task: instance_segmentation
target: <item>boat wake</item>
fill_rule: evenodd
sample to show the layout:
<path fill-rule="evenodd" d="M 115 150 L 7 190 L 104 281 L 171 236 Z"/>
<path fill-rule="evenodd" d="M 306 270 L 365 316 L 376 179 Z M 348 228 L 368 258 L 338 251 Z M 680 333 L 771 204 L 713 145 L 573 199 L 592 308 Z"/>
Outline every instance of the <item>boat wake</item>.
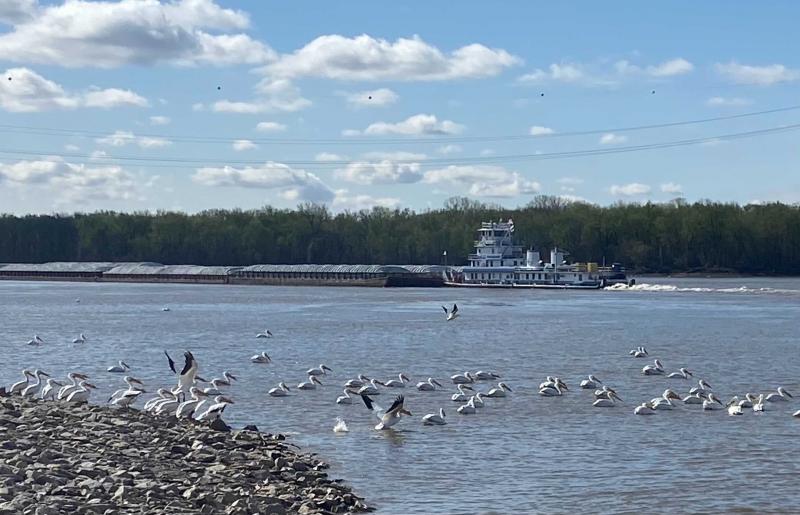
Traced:
<path fill-rule="evenodd" d="M 783 289 L 763 287 L 761 288 L 753 288 L 746 286 L 723 288 L 695 287 L 684 287 L 668 284 L 655 284 L 641 283 L 633 285 L 629 285 L 620 283 L 610 286 L 604 288 L 604 290 L 613 291 L 630 291 L 653 292 L 672 292 L 719 293 L 737 293 L 760 294 L 800 294 L 800 290 L 792 289 Z"/>

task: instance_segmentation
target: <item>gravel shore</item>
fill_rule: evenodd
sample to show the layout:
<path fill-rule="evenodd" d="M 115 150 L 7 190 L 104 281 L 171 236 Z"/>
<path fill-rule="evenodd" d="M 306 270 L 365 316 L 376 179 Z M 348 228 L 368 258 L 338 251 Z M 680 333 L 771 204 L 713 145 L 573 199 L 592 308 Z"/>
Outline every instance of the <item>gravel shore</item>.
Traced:
<path fill-rule="evenodd" d="M 366 504 L 347 487 L 327 477 L 325 464 L 309 454 L 302 454 L 278 437 L 253 431 L 220 432 L 205 426 L 156 417 L 139 411 L 23 399 L 17 396 L 0 398 L 0 514 L 52 515 L 66 513 L 89 514 L 218 514 L 351 513 L 368 511 Z"/>

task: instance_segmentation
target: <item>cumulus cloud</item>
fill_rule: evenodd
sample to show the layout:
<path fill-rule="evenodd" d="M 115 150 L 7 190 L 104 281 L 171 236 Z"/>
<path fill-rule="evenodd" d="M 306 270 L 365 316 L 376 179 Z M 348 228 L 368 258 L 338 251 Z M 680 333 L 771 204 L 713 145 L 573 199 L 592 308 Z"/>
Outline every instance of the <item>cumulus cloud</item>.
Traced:
<path fill-rule="evenodd" d="M 617 196 L 637 196 L 649 194 L 651 191 L 651 186 L 635 182 L 623 185 L 612 185 L 609 190 L 612 195 Z"/>
<path fill-rule="evenodd" d="M 125 106 L 144 107 L 148 106 L 148 101 L 143 97 L 131 91 L 113 88 L 107 89 L 94 88 L 82 93 L 74 92 L 68 92 L 60 85 L 53 81 L 49 80 L 27 68 L 12 68 L 5 71 L 0 82 L 0 108 L 10 112 L 38 112 L 52 110 L 62 110 L 84 108 L 101 108 L 106 109 Z"/>
<path fill-rule="evenodd" d="M 627 142 L 627 137 L 623 135 L 619 135 L 612 133 L 605 133 L 600 137 L 599 142 L 600 144 L 607 145 L 621 144 Z"/>
<path fill-rule="evenodd" d="M 232 143 L 232 147 L 236 152 L 241 151 L 252 150 L 258 148 L 258 146 L 250 140 L 242 139 L 238 139 L 240 140 L 236 140 Z"/>
<path fill-rule="evenodd" d="M 694 65 L 690 62 L 682 58 L 676 58 L 662 62 L 660 64 L 641 67 L 633 64 L 626 60 L 622 60 L 615 63 L 615 69 L 620 75 L 643 74 L 652 77 L 667 77 L 685 74 L 690 72 L 694 69 Z"/>
<path fill-rule="evenodd" d="M 242 33 L 219 33 L 243 30 L 249 26 L 249 19 L 244 12 L 220 7 L 212 0 L 181 0 L 166 2 L 155 0 L 122 0 L 118 2 L 74 0 L 66 0 L 61 4 L 42 6 L 28 16 L 16 19 L 12 31 L 0 35 L 0 54 L 7 61 L 48 64 L 71 67 L 97 67 L 110 68 L 133 64 L 150 65 L 162 62 L 185 65 L 208 64 L 217 65 L 240 64 L 262 64 L 275 59 L 277 55 L 272 49 Z"/>
<path fill-rule="evenodd" d="M 746 98 L 736 97 L 726 97 L 716 96 L 708 99 L 706 103 L 708 106 L 717 107 L 731 107 L 746 106 L 751 104 L 752 102 Z"/>
<path fill-rule="evenodd" d="M 347 130 L 347 135 L 357 135 L 362 133 L 366 135 L 389 135 L 393 134 L 400 135 L 448 135 L 457 134 L 463 131 L 464 126 L 449 120 L 443 120 L 439 121 L 435 115 L 425 114 L 417 114 L 397 123 L 377 122 L 370 125 L 362 132 L 352 130 Z"/>
<path fill-rule="evenodd" d="M 447 155 L 460 152 L 463 150 L 461 146 L 453 144 L 450 144 L 439 147 L 437 150 L 440 154 Z"/>
<path fill-rule="evenodd" d="M 221 100 L 214 103 L 212 107 L 213 111 L 218 112 L 244 114 L 254 114 L 279 111 L 294 112 L 305 108 L 311 105 L 311 101 L 301 96 L 299 89 L 290 81 L 286 79 L 275 79 L 265 78 L 255 86 L 256 98 L 250 101 L 239 101 Z"/>
<path fill-rule="evenodd" d="M 728 63 L 716 63 L 715 68 L 718 73 L 732 82 L 740 84 L 745 84 L 762 85 L 766 86 L 784 82 L 794 81 L 800 79 L 800 70 L 789 68 L 781 64 L 774 64 L 761 66 L 747 65 L 732 61 Z"/>
<path fill-rule="evenodd" d="M 137 136 L 133 133 L 129 131 L 121 131 L 119 130 L 107 136 L 94 140 L 99 144 L 119 147 L 123 147 L 129 145 L 136 145 L 144 149 L 165 147 L 171 145 L 171 141 L 166 139 L 157 137 Z"/>
<path fill-rule="evenodd" d="M 257 123 L 256 130 L 260 132 L 281 132 L 286 130 L 286 125 L 277 122 L 267 121 Z"/>
<path fill-rule="evenodd" d="M 326 152 L 322 152 L 315 155 L 315 161 L 324 162 L 329 162 L 344 161 L 348 159 L 347 156 L 344 156 L 333 153 Z"/>
<path fill-rule="evenodd" d="M 527 180 L 517 172 L 510 171 L 501 166 L 485 165 L 453 165 L 443 168 L 425 171 L 423 181 L 429 184 L 436 184 L 447 183 L 466 188 L 469 195 L 480 197 L 495 197 L 504 198 L 513 197 L 523 194 L 533 194 L 540 191 L 541 185 L 537 182 Z"/>
<path fill-rule="evenodd" d="M 346 167 L 335 172 L 336 177 L 345 181 L 363 185 L 380 184 L 409 183 L 419 182 L 422 178 L 421 168 L 419 163 L 399 163 L 389 160 L 384 160 L 377 162 L 359 161 L 349 163 Z"/>
<path fill-rule="evenodd" d="M 586 75 L 581 66 L 573 63 L 553 63 L 546 69 L 536 69 L 532 72 L 522 75 L 517 81 L 524 83 L 538 84 L 550 81 L 570 83 L 574 83 L 585 79 Z"/>
<path fill-rule="evenodd" d="M 583 179 L 572 177 L 563 177 L 557 180 L 557 182 L 560 186 L 561 191 L 568 193 L 573 193 L 576 191 L 576 187 L 584 182 Z M 566 196 L 571 196 L 570 194 Z"/>
<path fill-rule="evenodd" d="M 369 90 L 348 94 L 346 98 L 348 103 L 354 107 L 381 107 L 395 103 L 399 99 L 399 95 L 392 90 L 387 88 L 379 88 L 381 89 Z"/>
<path fill-rule="evenodd" d="M 269 161 L 262 165 L 254 167 L 249 166 L 238 168 L 228 166 L 222 167 L 206 167 L 197 169 L 192 178 L 196 183 L 208 186 L 254 188 L 276 190 L 284 199 L 315 202 L 331 202 L 336 194 L 314 174 L 301 169 L 295 169 L 285 164 Z"/>
<path fill-rule="evenodd" d="M 682 193 L 683 189 L 681 185 L 673 182 L 668 182 L 660 184 L 660 190 L 665 193 L 672 194 L 678 194 Z"/>
<path fill-rule="evenodd" d="M 33 17 L 37 11 L 38 5 L 37 0 L 3 0 L 0 4 L 0 23 L 6 23 L 11 25 L 25 21 Z"/>
<path fill-rule="evenodd" d="M 471 44 L 446 53 L 422 40 L 419 36 L 400 38 L 393 42 L 364 35 L 351 38 L 339 35 L 324 35 L 315 39 L 293 53 L 284 55 L 263 69 L 268 75 L 291 78 L 308 77 L 319 77 L 341 80 L 371 81 L 386 80 L 413 81 L 429 81 L 487 77 L 497 75 L 507 68 L 520 63 L 520 59 L 501 49 L 494 49 L 478 44 Z"/>
<path fill-rule="evenodd" d="M 366 209 L 371 209 L 375 207 L 383 207 L 392 209 L 397 208 L 400 204 L 400 199 L 389 197 L 375 197 L 365 194 L 357 195 L 350 195 L 347 189 L 336 190 L 332 205 L 333 209 L 343 210 L 358 211 Z"/>
<path fill-rule="evenodd" d="M 533 136 L 537 136 L 553 134 L 555 132 L 552 128 L 541 126 L 532 126 L 529 131 L 529 134 Z"/>
<path fill-rule="evenodd" d="M 149 118 L 151 126 L 152 125 L 154 125 L 158 126 L 163 125 L 167 125 L 171 123 L 171 119 L 169 117 L 163 116 L 152 116 Z"/>

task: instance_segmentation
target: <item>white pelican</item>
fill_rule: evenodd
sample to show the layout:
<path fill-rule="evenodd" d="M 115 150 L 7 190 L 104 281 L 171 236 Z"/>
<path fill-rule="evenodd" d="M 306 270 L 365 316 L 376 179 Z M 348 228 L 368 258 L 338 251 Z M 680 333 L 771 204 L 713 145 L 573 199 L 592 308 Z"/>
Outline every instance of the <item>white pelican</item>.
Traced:
<path fill-rule="evenodd" d="M 297 385 L 298 390 L 315 390 L 317 385 L 323 386 L 322 384 L 316 376 L 310 375 L 307 382 L 302 382 Z"/>
<path fill-rule="evenodd" d="M 417 390 L 422 391 L 434 391 L 436 388 L 436 386 L 443 387 L 438 381 L 434 379 L 429 377 L 426 381 L 417 383 L 416 386 Z"/>
<path fill-rule="evenodd" d="M 712 388 L 709 383 L 704 380 L 705 379 L 700 379 L 698 382 L 699 387 L 694 387 L 690 389 L 689 393 L 692 394 L 699 392 L 701 392 L 705 393 L 706 390 L 712 390 Z"/>
<path fill-rule="evenodd" d="M 362 394 L 362 398 L 367 408 L 374 412 L 380 422 L 375 427 L 376 430 L 384 430 L 390 428 L 400 421 L 402 415 L 412 416 L 412 413 L 403 407 L 404 399 L 404 395 L 399 395 L 392 404 L 389 409 L 384 411 L 381 407 L 375 404 L 370 397 Z"/>
<path fill-rule="evenodd" d="M 800 417 L 800 410 L 799 410 L 794 413 L 793 412 L 793 417 Z"/>
<path fill-rule="evenodd" d="M 370 381 L 370 378 L 362 374 L 358 374 L 358 379 L 351 379 L 347 381 L 344 385 L 345 388 L 349 388 L 356 389 L 360 388 Z"/>
<path fill-rule="evenodd" d="M 616 402 L 614 401 L 618 400 L 621 402 L 623 402 L 621 398 L 616 395 L 613 391 L 609 391 L 606 398 L 600 398 L 594 401 L 593 406 L 596 407 L 611 407 L 615 406 Z"/>
<path fill-rule="evenodd" d="M 563 395 L 563 391 L 559 383 L 554 384 L 546 386 L 540 389 L 538 393 L 542 396 L 559 396 Z"/>
<path fill-rule="evenodd" d="M 646 357 L 648 356 L 648 352 L 646 350 L 643 346 L 640 346 L 630 351 L 629 352 L 630 355 L 636 358 L 641 358 Z"/>
<path fill-rule="evenodd" d="M 595 398 L 597 399 L 604 398 L 608 398 L 609 394 L 612 393 L 616 395 L 617 392 L 613 389 L 605 385 L 601 389 L 595 390 L 593 393 Z"/>
<path fill-rule="evenodd" d="M 65 385 L 54 378 L 49 378 L 45 386 L 40 393 L 40 398 L 43 400 L 55 400 L 56 398 L 57 391 L 55 387 L 57 386 L 61 387 Z"/>
<path fill-rule="evenodd" d="M 446 315 L 446 319 L 447 321 L 451 321 L 458 317 L 459 316 L 457 304 L 454 304 L 452 309 L 448 311 L 448 310 L 445 306 L 441 306 L 444 311 Z"/>
<path fill-rule="evenodd" d="M 28 345 L 36 346 L 40 346 L 46 342 L 44 340 L 40 338 L 38 334 L 35 334 L 32 339 L 27 342 Z"/>
<path fill-rule="evenodd" d="M 332 372 L 332 369 L 321 363 L 318 367 L 309 369 L 306 373 L 310 376 L 316 376 L 325 375 L 327 370 L 328 371 Z"/>
<path fill-rule="evenodd" d="M 220 418 L 226 407 L 230 404 L 234 404 L 234 401 L 224 396 L 220 395 L 215 397 L 214 402 L 211 406 L 198 416 L 197 416 L 195 420 L 211 422 Z"/>
<path fill-rule="evenodd" d="M 193 385 L 189 391 L 190 399 L 180 403 L 177 408 L 175 415 L 177 419 L 186 418 L 192 418 L 195 410 L 202 400 L 204 400 L 207 396 L 203 391 Z"/>
<path fill-rule="evenodd" d="M 444 425 L 447 423 L 445 419 L 445 412 L 443 408 L 440 408 L 438 414 L 433 413 L 425 415 L 422 419 L 424 425 Z"/>
<path fill-rule="evenodd" d="M 757 401 L 757 397 L 753 394 L 749 392 L 745 394 L 745 399 L 740 400 L 739 402 L 739 406 L 743 408 L 752 408 L 753 404 Z"/>
<path fill-rule="evenodd" d="M 410 382 L 410 379 L 401 372 L 398 376 L 399 379 L 392 379 L 382 384 L 386 387 L 404 388 L 406 382 Z"/>
<path fill-rule="evenodd" d="M 28 386 L 30 379 L 35 377 L 32 371 L 28 369 L 24 369 L 22 372 L 24 379 L 25 380 L 12 384 L 8 393 L 13 394 L 21 393 L 24 388 Z"/>
<path fill-rule="evenodd" d="M 503 382 L 499 382 L 497 387 L 490 389 L 486 396 L 486 397 L 497 398 L 502 398 L 507 396 L 506 391 L 513 392 L 513 391 L 508 385 Z"/>
<path fill-rule="evenodd" d="M 80 333 L 80 334 L 77 338 L 73 339 L 72 343 L 84 343 L 88 340 L 87 339 L 84 334 L 85 333 Z"/>
<path fill-rule="evenodd" d="M 253 355 L 250 359 L 251 362 L 257 364 L 266 364 L 271 363 L 271 359 L 269 355 L 265 352 L 261 352 L 260 354 Z"/>
<path fill-rule="evenodd" d="M 56 397 L 59 400 L 66 400 L 71 393 L 79 388 L 79 380 L 88 380 L 89 378 L 87 375 L 75 372 L 68 373 L 68 378 L 71 382 L 71 384 L 66 385 L 59 389 L 58 393 Z"/>
<path fill-rule="evenodd" d="M 743 413 L 742 407 L 740 404 L 741 401 L 739 400 L 738 396 L 734 396 L 725 406 L 727 408 L 728 414 L 732 416 L 737 415 L 742 415 Z"/>
<path fill-rule="evenodd" d="M 642 374 L 647 375 L 663 375 L 664 371 L 663 367 L 659 359 L 654 359 L 654 365 L 646 365 L 642 370 Z"/>
<path fill-rule="evenodd" d="M 171 311 L 169 307 L 162 307 L 161 311 L 163 312 L 167 312 Z"/>
<path fill-rule="evenodd" d="M 656 410 L 662 410 L 671 409 L 675 406 L 671 401 L 672 399 L 680 401 L 681 397 L 671 389 L 666 389 L 663 393 L 661 397 L 651 399 L 649 404 Z"/>
<path fill-rule="evenodd" d="M 765 410 L 765 403 L 764 405 L 765 396 L 762 394 L 760 394 L 756 402 L 754 403 L 752 408 L 754 412 L 764 412 Z"/>
<path fill-rule="evenodd" d="M 171 396 L 157 402 L 152 406 L 151 410 L 154 414 L 158 415 L 172 413 L 174 414 L 174 412 L 180 404 L 180 400 L 179 398 L 183 393 L 177 385 L 170 392 Z"/>
<path fill-rule="evenodd" d="M 96 389 L 97 387 L 85 380 L 82 380 L 78 385 L 76 390 L 73 390 L 66 399 L 67 402 L 79 402 L 77 403 L 87 402 L 91 393 L 91 389 Z"/>
<path fill-rule="evenodd" d="M 345 404 L 349 405 L 352 404 L 352 398 L 350 397 L 350 393 L 348 389 L 344 389 L 343 391 L 343 395 L 338 397 L 337 396 L 336 403 L 339 404 Z"/>
<path fill-rule="evenodd" d="M 168 359 L 168 363 L 171 370 L 178 375 L 178 385 L 179 391 L 177 395 L 182 396 L 185 401 L 186 394 L 195 383 L 197 379 L 197 375 L 199 368 L 199 364 L 190 351 L 184 352 L 184 366 L 179 373 L 175 367 L 175 363 L 166 351 L 163 351 Z"/>
<path fill-rule="evenodd" d="M 655 414 L 655 411 L 651 404 L 645 402 L 638 406 L 634 410 L 634 415 L 651 415 Z"/>
<path fill-rule="evenodd" d="M 587 379 L 582 380 L 580 384 L 580 388 L 587 389 L 591 389 L 598 388 L 598 384 L 602 384 L 602 382 L 593 375 L 590 374 Z"/>
<path fill-rule="evenodd" d="M 475 414 L 476 412 L 474 397 L 471 397 L 467 403 L 457 408 L 457 412 L 464 415 L 471 414 Z"/>
<path fill-rule="evenodd" d="M 483 408 L 485 405 L 483 398 L 487 395 L 482 392 L 477 392 L 475 395 L 475 399 L 474 403 L 476 408 Z"/>
<path fill-rule="evenodd" d="M 33 372 L 36 378 L 36 382 L 28 385 L 21 391 L 21 395 L 24 397 L 30 396 L 35 397 L 39 391 L 42 385 L 42 377 L 50 377 L 50 375 L 43 371 L 37 369 Z"/>
<path fill-rule="evenodd" d="M 457 374 L 450 377 L 451 381 L 455 384 L 469 384 L 474 382 L 475 380 L 471 374 L 471 373 L 467 371 L 462 374 Z"/>
<path fill-rule="evenodd" d="M 567 391 L 569 390 L 565 382 L 558 377 L 547 376 L 546 381 L 539 384 L 539 389 L 552 388 L 557 386 L 563 391 Z"/>
<path fill-rule="evenodd" d="M 223 386 L 230 386 L 232 381 L 238 380 L 237 377 L 232 374 L 227 370 L 223 372 L 223 378 L 212 378 L 211 384 L 216 387 Z"/>
<path fill-rule="evenodd" d="M 500 375 L 493 372 L 489 372 L 480 370 L 474 374 L 474 378 L 478 380 L 489 380 L 493 381 L 502 377 Z"/>
<path fill-rule="evenodd" d="M 791 394 L 782 387 L 777 387 L 777 393 L 771 393 L 766 396 L 766 400 L 770 402 L 781 401 L 788 401 L 790 398 L 794 398 Z"/>
<path fill-rule="evenodd" d="M 690 371 L 685 368 L 681 367 L 678 372 L 674 372 L 667 375 L 667 378 L 690 379 L 689 378 L 693 376 L 693 375 Z"/>
<path fill-rule="evenodd" d="M 157 391 L 157 396 L 150 399 L 143 405 L 143 410 L 147 412 L 151 411 L 156 404 L 161 401 L 168 399 L 174 398 L 174 394 L 168 390 L 164 388 L 159 388 Z"/>
<path fill-rule="evenodd" d="M 120 396 L 113 400 L 112 405 L 114 405 L 122 407 L 127 408 L 137 400 L 142 393 L 146 393 L 146 390 L 127 390 Z"/>
<path fill-rule="evenodd" d="M 369 383 L 360 388 L 356 393 L 360 395 L 379 395 L 380 391 L 378 390 L 377 385 L 384 385 L 384 383 L 380 381 L 375 379 L 371 379 Z"/>
<path fill-rule="evenodd" d="M 257 333 L 256 338 L 270 338 L 273 336 L 271 332 L 267 329 L 265 329 L 263 333 Z"/>
<path fill-rule="evenodd" d="M 268 392 L 269 395 L 275 397 L 285 397 L 290 390 L 288 386 L 284 382 L 280 382 L 277 387 L 270 389 Z"/>
<path fill-rule="evenodd" d="M 130 369 L 130 368 L 124 361 L 120 360 L 119 362 L 118 360 L 118 365 L 108 367 L 107 372 L 116 373 L 123 373 Z"/>
<path fill-rule="evenodd" d="M 462 384 L 457 384 L 458 393 L 451 395 L 451 400 L 457 402 L 462 402 L 466 401 L 470 397 L 466 394 L 465 389 L 468 389 L 474 391 L 472 387 Z"/>
<path fill-rule="evenodd" d="M 695 393 L 690 394 L 682 399 L 683 404 L 702 404 L 706 399 L 706 394 L 700 391 Z"/>
<path fill-rule="evenodd" d="M 721 407 L 726 407 L 713 393 L 709 393 L 707 398 L 702 404 L 703 410 L 711 410 L 718 409 L 716 403 Z"/>
<path fill-rule="evenodd" d="M 144 392 L 144 384 L 139 380 L 131 376 L 125 376 L 122 380 L 126 383 L 127 387 L 126 389 L 120 389 L 114 392 L 109 398 L 107 402 L 112 403 L 119 396 L 123 395 L 128 392 L 135 390 Z"/>

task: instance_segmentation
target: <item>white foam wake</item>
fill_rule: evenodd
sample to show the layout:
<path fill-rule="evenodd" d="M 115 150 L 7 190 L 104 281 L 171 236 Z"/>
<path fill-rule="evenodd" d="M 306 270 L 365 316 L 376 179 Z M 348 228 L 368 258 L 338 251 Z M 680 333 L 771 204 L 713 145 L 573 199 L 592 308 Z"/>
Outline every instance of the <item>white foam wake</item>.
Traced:
<path fill-rule="evenodd" d="M 795 294 L 800 294 L 800 290 L 792 289 L 781 289 L 764 287 L 760 288 L 751 288 L 746 286 L 723 288 L 695 287 L 680 287 L 676 285 L 666 284 L 657 284 L 639 283 L 631 286 L 626 284 L 619 283 L 604 288 L 605 290 L 614 291 L 633 291 L 656 292 L 696 292 L 701 293 L 708 292 L 731 293 L 772 293 Z"/>

